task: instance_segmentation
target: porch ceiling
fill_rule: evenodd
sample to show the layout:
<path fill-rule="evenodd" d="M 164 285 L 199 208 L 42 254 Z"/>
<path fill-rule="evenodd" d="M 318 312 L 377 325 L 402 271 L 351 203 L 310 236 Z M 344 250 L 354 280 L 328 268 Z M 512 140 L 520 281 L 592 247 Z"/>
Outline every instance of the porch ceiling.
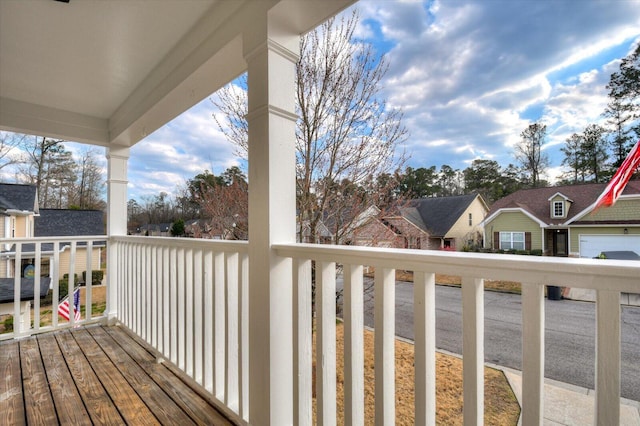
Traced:
<path fill-rule="evenodd" d="M 280 26 L 305 32 L 350 4 L 354 0 L 334 0 L 319 2 L 306 2 L 287 0 L 160 0 L 151 2 L 146 0 L 71 0 L 67 3 L 50 0 L 13 1 L 0 0 L 0 129 L 108 146 L 112 144 L 131 146 L 204 98 L 245 70 L 244 52 L 249 51 L 248 41 L 261 37 L 245 37 L 265 30 L 265 12 Z"/>

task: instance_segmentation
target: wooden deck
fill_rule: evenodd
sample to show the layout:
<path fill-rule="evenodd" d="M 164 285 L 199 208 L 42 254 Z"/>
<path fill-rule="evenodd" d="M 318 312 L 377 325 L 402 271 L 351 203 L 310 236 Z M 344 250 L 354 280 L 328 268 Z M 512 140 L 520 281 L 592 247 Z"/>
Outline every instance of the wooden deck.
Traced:
<path fill-rule="evenodd" d="M 170 368 L 161 363 L 146 349 L 118 326 L 92 326 L 43 334 L 17 341 L 0 342 L 0 423 L 15 425 L 25 424 L 36 425 L 66 424 L 81 425 L 89 424 L 184 425 L 192 424 L 219 425 L 233 424 L 195 390 L 188 385 Z"/>

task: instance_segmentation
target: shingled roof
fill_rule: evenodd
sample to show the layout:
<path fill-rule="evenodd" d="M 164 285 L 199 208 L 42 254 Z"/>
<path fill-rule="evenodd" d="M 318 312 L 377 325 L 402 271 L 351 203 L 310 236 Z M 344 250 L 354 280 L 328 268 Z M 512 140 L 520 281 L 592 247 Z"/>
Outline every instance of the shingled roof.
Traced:
<path fill-rule="evenodd" d="M 542 222 L 549 225 L 558 225 L 572 220 L 575 216 L 584 211 L 594 204 L 599 195 L 602 193 L 607 184 L 584 184 L 538 188 L 520 190 L 509 195 L 497 201 L 492 205 L 487 217 L 489 219 L 500 210 L 505 209 L 522 209 Z M 551 217 L 549 199 L 558 193 L 566 197 L 572 202 L 566 218 L 555 219 Z M 628 183 L 622 195 L 640 194 L 640 181 L 635 180 Z"/>
<path fill-rule="evenodd" d="M 477 196 L 477 194 L 466 195 L 417 199 L 408 201 L 406 205 L 400 208 L 403 216 L 420 228 L 427 232 L 433 237 L 443 237 L 447 233 Z"/>
<path fill-rule="evenodd" d="M 103 235 L 105 234 L 104 221 L 104 215 L 102 211 L 96 210 L 79 210 L 57 209 L 40 209 L 40 216 L 35 216 L 35 222 L 34 233 L 36 237 L 57 236 Z"/>
<path fill-rule="evenodd" d="M 0 210 L 4 211 L 9 210 L 14 210 L 26 212 L 38 212 L 36 186 L 32 185 L 20 184 L 0 183 Z"/>

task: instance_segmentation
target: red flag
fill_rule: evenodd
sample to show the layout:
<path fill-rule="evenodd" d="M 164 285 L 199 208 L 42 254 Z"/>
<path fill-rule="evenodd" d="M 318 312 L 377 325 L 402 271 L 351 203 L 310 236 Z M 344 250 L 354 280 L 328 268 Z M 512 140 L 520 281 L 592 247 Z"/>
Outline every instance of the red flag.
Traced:
<path fill-rule="evenodd" d="M 624 189 L 634 172 L 640 165 L 640 139 L 628 154 L 628 155 L 616 172 L 609 183 L 596 201 L 595 209 L 596 209 L 602 206 L 612 206 L 616 201 Z"/>

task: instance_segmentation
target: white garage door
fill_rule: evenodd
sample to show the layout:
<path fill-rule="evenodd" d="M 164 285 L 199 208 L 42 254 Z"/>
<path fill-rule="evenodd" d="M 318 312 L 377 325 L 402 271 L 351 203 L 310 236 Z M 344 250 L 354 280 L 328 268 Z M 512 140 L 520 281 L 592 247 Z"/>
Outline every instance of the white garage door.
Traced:
<path fill-rule="evenodd" d="M 580 257 L 585 257 L 592 258 L 597 256 L 604 251 L 633 251 L 640 255 L 640 235 L 580 235 L 579 239 L 580 243 Z"/>

